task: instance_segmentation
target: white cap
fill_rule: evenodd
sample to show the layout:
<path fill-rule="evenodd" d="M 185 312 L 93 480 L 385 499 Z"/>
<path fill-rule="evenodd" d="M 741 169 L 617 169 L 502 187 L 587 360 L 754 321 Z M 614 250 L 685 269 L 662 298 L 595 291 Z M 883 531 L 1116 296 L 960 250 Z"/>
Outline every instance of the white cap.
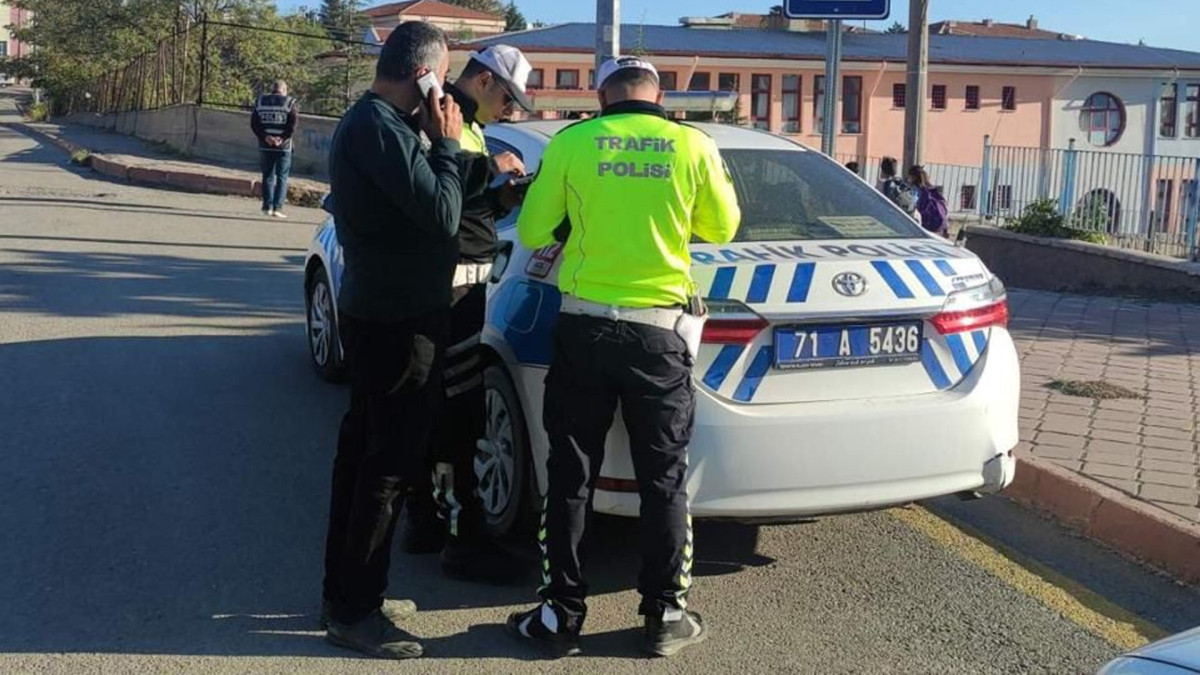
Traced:
<path fill-rule="evenodd" d="M 648 71 L 658 78 L 658 71 L 650 62 L 635 56 L 621 56 L 605 61 L 601 66 L 597 74 L 596 85 L 597 89 L 602 88 L 607 80 L 613 75 L 622 70 L 635 69 Z"/>
<path fill-rule="evenodd" d="M 526 87 L 529 75 L 532 69 L 531 65 L 519 49 L 506 45 L 493 45 L 471 54 L 470 59 L 478 62 L 490 70 L 505 83 L 516 102 L 526 111 L 533 112 L 533 105 L 526 92 Z"/>

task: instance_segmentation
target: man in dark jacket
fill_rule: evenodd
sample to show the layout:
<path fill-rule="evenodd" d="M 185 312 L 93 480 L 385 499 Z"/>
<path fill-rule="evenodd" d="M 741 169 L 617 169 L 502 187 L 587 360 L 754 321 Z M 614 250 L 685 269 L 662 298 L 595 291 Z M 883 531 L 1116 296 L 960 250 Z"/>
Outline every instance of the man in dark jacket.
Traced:
<path fill-rule="evenodd" d="M 287 83 L 280 79 L 274 83 L 273 93 L 259 97 L 251 117 L 251 128 L 258 138 L 262 176 L 262 210 L 264 214 L 279 218 L 287 218 L 281 209 L 287 197 L 287 185 L 292 163 L 293 139 L 298 124 L 298 107 L 295 99 L 289 96 Z"/>
<path fill-rule="evenodd" d="M 344 250 L 345 270 L 338 299 L 340 328 L 350 383 L 350 406 L 341 423 L 333 472 L 323 594 L 328 641 L 381 658 L 409 658 L 421 655 L 423 647 L 395 623 L 416 610 L 410 601 L 384 601 L 399 495 L 418 483 L 426 484 L 428 437 L 441 400 L 443 357 L 453 278 L 458 257 L 457 236 L 462 209 L 462 182 L 458 157 L 463 122 L 458 105 L 434 86 L 423 92 L 418 79 L 433 72 L 441 83 L 449 63 L 444 33 L 428 23 L 406 22 L 394 30 L 381 50 L 372 87 L 344 116 L 333 138 L 329 162 L 337 236 Z M 427 152 L 422 145 L 422 130 L 432 143 Z"/>
<path fill-rule="evenodd" d="M 405 549 L 414 553 L 442 550 L 441 562 L 444 572 L 451 577 L 500 583 L 517 578 L 525 567 L 486 536 L 475 465 L 477 445 L 481 452 L 493 450 L 485 436 L 485 406 L 480 337 L 485 321 L 486 284 L 496 252 L 497 240 L 495 221 L 506 216 L 523 198 L 523 190 L 507 182 L 495 187 L 498 177 L 523 175 L 526 167 L 515 154 L 506 151 L 491 157 L 483 133 L 483 126 L 509 116 L 516 105 L 533 110 L 525 89 L 531 65 L 517 48 L 500 44 L 472 53 L 460 77 L 445 90 L 462 108 L 464 120 L 461 160 L 464 183 L 464 208 L 458 235 L 459 258 L 453 283 L 450 330 L 444 374 L 445 401 L 433 439 L 433 499 L 439 519 L 432 516 L 428 494 L 413 495 L 409 502 Z M 493 481 L 504 479 L 496 474 Z"/>

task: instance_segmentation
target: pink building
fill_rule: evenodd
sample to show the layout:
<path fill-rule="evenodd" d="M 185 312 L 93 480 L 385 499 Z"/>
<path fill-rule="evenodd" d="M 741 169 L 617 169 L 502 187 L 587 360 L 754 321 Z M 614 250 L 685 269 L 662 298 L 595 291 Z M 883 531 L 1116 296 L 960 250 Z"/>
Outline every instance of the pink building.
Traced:
<path fill-rule="evenodd" d="M 28 55 L 30 46 L 20 42 L 13 37 L 11 29 L 26 26 L 29 20 L 29 14 L 26 10 L 16 9 L 5 3 L 0 3 L 0 57 L 20 58 Z"/>

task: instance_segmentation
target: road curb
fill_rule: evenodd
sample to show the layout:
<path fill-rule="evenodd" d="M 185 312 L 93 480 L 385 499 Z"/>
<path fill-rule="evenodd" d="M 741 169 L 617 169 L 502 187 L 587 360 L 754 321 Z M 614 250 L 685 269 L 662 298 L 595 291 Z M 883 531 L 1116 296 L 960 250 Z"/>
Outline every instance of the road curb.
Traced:
<path fill-rule="evenodd" d="M 23 123 L 13 122 L 8 125 L 19 131 L 56 147 L 72 155 L 81 151 L 88 152 L 92 169 L 103 175 L 126 182 L 149 186 L 161 187 L 191 192 L 248 197 L 261 197 L 260 180 L 254 179 L 177 170 L 164 170 L 141 164 L 130 164 L 114 160 L 102 154 L 95 153 L 71 142 Z M 313 206 L 327 191 L 294 185 L 289 186 L 288 203 L 298 206 Z"/>
<path fill-rule="evenodd" d="M 1141 501 L 1126 493 L 1105 485 L 1043 459 L 1017 452 L 1018 466 L 1014 483 L 1002 493 L 1017 503 L 1047 515 L 1088 537 L 1131 557 L 1160 569 L 1181 581 L 1193 584 L 1200 583 L 1200 525 Z"/>

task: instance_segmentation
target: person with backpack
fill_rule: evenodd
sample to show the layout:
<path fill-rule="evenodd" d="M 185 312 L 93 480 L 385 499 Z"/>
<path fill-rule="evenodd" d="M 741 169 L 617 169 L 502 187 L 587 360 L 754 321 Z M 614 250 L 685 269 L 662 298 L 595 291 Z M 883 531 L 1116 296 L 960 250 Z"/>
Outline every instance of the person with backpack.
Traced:
<path fill-rule="evenodd" d="M 922 227 L 928 231 L 938 234 L 949 239 L 948 216 L 948 207 L 940 188 L 932 184 L 924 168 L 919 165 L 914 165 L 909 169 L 907 178 L 909 184 L 917 194 L 916 210 L 919 214 Z"/>
<path fill-rule="evenodd" d="M 880 162 L 879 179 L 876 185 L 876 189 L 908 214 L 913 217 L 917 204 L 916 192 L 904 181 L 897 177 L 896 159 L 891 157 L 884 157 Z"/>

